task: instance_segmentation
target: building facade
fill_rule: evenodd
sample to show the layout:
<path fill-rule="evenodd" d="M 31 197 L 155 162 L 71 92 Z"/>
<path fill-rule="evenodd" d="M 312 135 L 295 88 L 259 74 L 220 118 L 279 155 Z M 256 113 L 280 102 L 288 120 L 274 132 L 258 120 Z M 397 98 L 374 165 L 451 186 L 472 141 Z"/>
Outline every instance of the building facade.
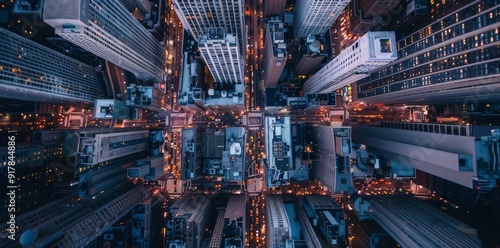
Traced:
<path fill-rule="evenodd" d="M 393 163 L 403 164 L 447 180 L 471 189 L 487 189 L 487 185 L 494 184 L 495 177 L 499 178 L 498 169 L 484 165 L 494 163 L 496 155 L 490 154 L 489 150 L 494 151 L 494 147 L 498 145 L 495 140 L 498 133 L 494 130 L 490 132 L 491 136 L 481 136 L 475 137 L 470 134 L 470 126 L 418 123 L 384 123 L 380 126 L 353 126 L 353 142 L 366 145 L 368 151 L 388 159 Z"/>
<path fill-rule="evenodd" d="M 277 84 L 279 80 L 287 61 L 287 44 L 284 38 L 284 25 L 279 18 L 275 16 L 276 17 L 271 17 L 266 26 L 265 41 L 265 48 L 264 71 L 264 81 L 266 85 L 266 88 L 274 88 Z"/>
<path fill-rule="evenodd" d="M 3 42 L 0 45 L 0 87 L 1 91 L 0 96 L 6 98 L 21 100 L 66 104 L 92 104 L 95 99 L 103 98 L 106 96 L 104 86 L 101 75 L 91 67 L 78 61 L 36 43 L 4 29 L 0 28 L 0 38 Z M 60 65 L 65 65 L 65 69 L 61 70 Z M 36 95 L 36 99 L 31 96 Z"/>
<path fill-rule="evenodd" d="M 246 46 L 246 36 L 244 14 L 244 0 L 209 0 L 205 1 L 191 0 L 174 0 L 174 9 L 183 25 L 186 30 L 188 30 L 195 40 L 199 40 L 209 28 L 222 28 L 225 33 L 232 34 L 236 37 L 238 46 L 242 49 L 239 53 L 243 54 L 243 50 Z"/>
<path fill-rule="evenodd" d="M 54 246 L 59 247 L 67 247 L 76 246 L 83 247 L 87 245 L 104 232 L 110 226 L 143 200 L 149 195 L 149 191 L 143 187 L 126 184 L 106 191 L 98 197 L 99 200 L 79 201 L 77 195 L 71 195 L 47 204 L 17 217 L 16 221 L 17 229 L 19 236 L 16 235 L 16 241 L 5 239 L 0 239 L 0 246 L 6 248 L 23 246 L 40 247 Z M 3 225 L 2 230 L 7 229 L 6 225 Z"/>
<path fill-rule="evenodd" d="M 350 28 L 352 33 L 362 34 L 367 32 L 374 28 L 381 27 L 387 25 L 387 19 L 391 19 L 386 16 L 391 15 L 390 11 L 397 7 L 401 2 L 401 0 L 357 0 L 353 1 L 352 18 L 350 24 Z"/>
<path fill-rule="evenodd" d="M 313 177 L 322 183 L 328 191 L 336 193 L 346 192 L 351 193 L 354 191 L 350 164 L 351 142 L 351 127 L 315 126 L 306 128 L 306 142 L 310 147 L 311 152 L 317 153 L 316 157 L 320 157 L 313 162 Z"/>
<path fill-rule="evenodd" d="M 244 82 L 244 77 L 243 60 L 239 52 L 239 47 L 236 38 L 233 34 L 226 33 L 220 28 L 216 29 L 211 29 L 200 37 L 199 43 L 199 47 L 201 55 L 208 67 L 214 78 L 217 82 L 229 84 L 240 84 Z"/>
<path fill-rule="evenodd" d="M 266 0 L 264 3 L 264 16 L 267 17 L 277 16 L 282 17 L 285 11 L 286 3 L 288 1 L 284 0 Z"/>
<path fill-rule="evenodd" d="M 143 13 L 149 13 L 151 10 L 153 4 L 152 1 L 148 0 L 120 0 L 121 3 L 126 7 L 128 11 L 132 12 L 136 9 L 140 10 Z"/>
<path fill-rule="evenodd" d="M 44 22 L 55 28 L 56 34 L 98 56 L 135 74 L 139 79 L 159 81 L 163 80 L 165 60 L 165 50 L 141 23 L 137 21 L 119 1 L 89 0 L 68 1 L 63 3 L 57 0 L 47 0 L 44 9 Z"/>
<path fill-rule="evenodd" d="M 149 131 L 145 130 L 141 131 L 136 131 L 114 132 L 108 129 L 103 130 L 81 131 L 69 136 L 66 141 L 73 144 L 74 154 L 67 154 L 70 156 L 75 156 L 75 176 L 79 175 L 89 170 L 95 169 L 102 166 L 112 165 L 112 162 L 121 160 L 124 163 L 130 163 L 135 161 L 135 159 L 144 158 L 149 148 Z"/>
<path fill-rule="evenodd" d="M 464 7 L 458 9 L 438 20 L 398 41 L 397 46 L 399 59 L 372 74 L 368 77 L 358 81 L 358 99 L 366 102 L 403 103 L 413 102 L 428 103 L 447 101 L 480 101 L 484 99 L 499 99 L 500 86 L 498 79 L 500 73 L 498 57 L 500 56 L 500 36 L 498 31 L 500 20 L 500 6 L 494 1 L 484 0 L 480 1 L 472 1 Z"/>
<path fill-rule="evenodd" d="M 295 15 L 294 24 L 295 34 L 294 36 L 296 40 L 307 37 L 309 35 L 319 35 L 323 37 L 333 23 L 341 13 L 342 11 L 349 2 L 349 0 L 327 0 L 323 1 L 309 0 L 302 0 L 297 2 L 295 10 Z"/>
<path fill-rule="evenodd" d="M 302 79 L 318 71 L 321 63 L 326 60 L 325 58 L 331 57 L 331 53 L 328 48 L 325 38 L 321 38 L 318 36 L 310 35 L 305 39 L 300 42 L 298 55 L 294 59 L 294 71 L 295 75 Z"/>
<path fill-rule="evenodd" d="M 173 217 L 172 222 L 172 230 L 167 242 L 167 245 L 178 242 L 186 247 L 200 248 L 202 244 L 202 240 L 205 233 L 205 226 L 208 219 L 209 208 L 210 200 L 203 195 L 191 193 L 185 193 L 170 207 L 170 211 Z M 183 247 L 178 245 L 173 247 Z"/>
<path fill-rule="evenodd" d="M 245 195 L 232 195 L 229 199 L 224 216 L 224 248 L 245 248 L 245 243 L 246 207 L 246 202 Z"/>
<path fill-rule="evenodd" d="M 436 208 L 420 200 L 414 198 L 400 197 L 373 199 L 369 199 L 369 215 L 396 241 L 403 247 L 482 247 L 477 235 L 477 230 L 459 220 Z"/>
<path fill-rule="evenodd" d="M 376 32 L 370 32 L 366 34 L 353 44 L 347 48 L 338 56 L 330 62 L 305 82 L 304 89 L 306 93 L 329 93 L 341 88 L 362 78 L 369 76 L 371 71 L 375 70 L 397 59 L 395 33 L 392 31 L 378 31 Z"/>
<path fill-rule="evenodd" d="M 266 241 L 266 248 L 294 248 L 294 243 L 291 236 L 291 232 L 290 222 L 286 211 L 284 206 L 282 197 L 278 195 L 266 195 L 266 215 L 267 219 L 266 228 L 266 236 L 268 237 Z"/>

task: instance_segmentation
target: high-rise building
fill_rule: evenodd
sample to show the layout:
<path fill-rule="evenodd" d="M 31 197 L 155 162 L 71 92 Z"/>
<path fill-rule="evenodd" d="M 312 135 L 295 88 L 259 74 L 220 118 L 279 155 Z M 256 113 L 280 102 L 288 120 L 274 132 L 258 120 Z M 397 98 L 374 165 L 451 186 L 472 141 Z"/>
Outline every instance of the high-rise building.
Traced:
<path fill-rule="evenodd" d="M 326 44 L 325 38 L 321 38 L 318 36 L 310 35 L 305 39 L 300 42 L 298 54 L 294 57 L 294 71 L 295 75 L 302 79 L 309 75 L 318 71 L 320 65 L 325 59 L 331 57 L 331 51 Z"/>
<path fill-rule="evenodd" d="M 148 0 L 120 0 L 121 3 L 125 6 L 128 11 L 132 12 L 136 9 L 140 10 L 143 13 L 149 13 L 151 10 L 153 3 L 152 1 Z"/>
<path fill-rule="evenodd" d="M 229 199 L 225 212 L 224 217 L 224 248 L 241 248 L 245 247 L 245 243 L 246 207 L 246 202 L 245 195 L 231 195 Z"/>
<path fill-rule="evenodd" d="M 166 104 L 167 100 L 167 95 L 157 87 L 149 86 L 142 86 L 131 84 L 127 87 L 126 96 L 126 106 L 133 107 L 142 108 L 158 112 L 164 111 L 168 105 Z"/>
<path fill-rule="evenodd" d="M 172 231 L 167 243 L 181 241 L 185 246 L 183 247 L 201 248 L 203 238 L 206 232 L 205 229 L 206 222 L 208 219 L 209 206 L 210 202 L 208 198 L 201 194 L 185 193 L 170 207 L 170 211 L 173 217 L 171 225 Z"/>
<path fill-rule="evenodd" d="M 316 126 L 306 127 L 306 145 L 310 147 L 310 149 L 306 149 L 316 153 L 319 158 L 313 161 L 313 177 L 322 183 L 328 190 L 328 191 L 337 193 L 346 192 L 350 193 L 353 192 L 353 184 L 350 161 L 351 147 L 351 127 Z"/>
<path fill-rule="evenodd" d="M 440 19 L 398 41 L 398 60 L 373 73 L 368 77 L 358 81 L 358 99 L 366 102 L 403 103 L 413 102 L 426 103 L 431 103 L 447 101 L 469 101 L 473 102 L 485 100 L 499 99 L 500 86 L 498 79 L 500 63 L 497 59 L 500 55 L 500 36 L 498 30 L 498 24 L 500 20 L 500 5 L 491 1 L 482 0 L 480 1 L 472 1 L 464 7 L 454 11 Z"/>
<path fill-rule="evenodd" d="M 3 42 L 0 45 L 0 97 L 21 100 L 66 104 L 92 104 L 95 99 L 104 98 L 105 96 L 104 84 L 102 80 L 102 76 L 91 67 L 71 58 L 4 29 L 0 28 L 0 38 Z M 65 70 L 61 70 L 60 65 L 64 65 Z M 32 97 L 36 94 L 36 98 Z"/>
<path fill-rule="evenodd" d="M 296 40 L 307 37 L 309 35 L 320 35 L 322 38 L 329 29 L 345 7 L 349 2 L 349 0 L 326 0 L 322 1 L 310 0 L 302 0 L 297 2 L 295 10 L 295 15 L 294 26 L 295 34 L 294 36 Z"/>
<path fill-rule="evenodd" d="M 72 146 L 73 151 L 67 151 L 69 156 L 73 156 L 75 167 L 75 176 L 79 175 L 89 170 L 104 166 L 108 166 L 113 165 L 112 161 L 120 161 L 124 164 L 133 162 L 137 159 L 144 158 L 149 148 L 149 131 L 145 130 L 139 131 L 128 131 L 120 132 L 109 129 L 100 129 L 96 130 L 86 130 L 74 133 L 65 139 L 69 146 Z"/>
<path fill-rule="evenodd" d="M 226 34 L 222 28 L 218 28 L 214 29 L 209 29 L 206 33 L 202 34 L 199 40 L 199 46 L 200 52 L 211 73 L 217 82 L 229 84 L 240 84 L 244 82 L 243 60 L 239 52 L 239 47 L 236 38 L 233 34 L 227 33 Z"/>
<path fill-rule="evenodd" d="M 483 136 L 478 134 L 474 135 L 470 126 L 423 123 L 382 122 L 380 126 L 353 126 L 353 141 L 366 146 L 367 151 L 390 160 L 390 164 L 399 164 L 410 166 L 414 168 L 458 184 L 470 189 L 485 190 L 495 185 L 495 179 L 499 175 L 497 166 L 487 166 L 489 164 L 495 165 L 495 155 L 486 151 L 494 151 L 498 143 L 498 132 L 494 130 Z"/>
<path fill-rule="evenodd" d="M 165 50 L 160 44 L 146 29 L 141 23 L 137 21 L 119 1 L 89 0 L 66 1 L 46 0 L 44 11 L 44 22 L 55 28 L 58 35 L 96 55 L 135 74 L 139 79 L 159 81 L 163 80 L 165 57 Z"/>
<path fill-rule="evenodd" d="M 164 156 L 157 156 L 155 157 L 151 157 L 143 159 L 136 160 L 134 166 L 127 168 L 128 177 L 135 178 L 143 178 L 147 180 L 156 180 L 165 174 L 164 167 L 166 163 Z"/>
<path fill-rule="evenodd" d="M 289 219 L 286 211 L 284 206 L 282 197 L 278 195 L 267 195 L 266 198 L 266 205 L 265 203 L 267 220 L 266 227 L 266 236 L 268 237 L 266 240 L 266 247 L 271 248 L 294 248 L 294 242 L 292 239 L 291 232 L 292 232 Z"/>
<path fill-rule="evenodd" d="M 305 82 L 304 89 L 306 93 L 326 93 L 333 92 L 338 89 L 365 77 L 369 76 L 370 72 L 397 59 L 396 50 L 396 44 L 395 33 L 391 31 L 370 32 L 366 34 L 353 44 L 347 48 L 338 56 L 330 62 Z"/>
<path fill-rule="evenodd" d="M 358 198 L 355 203 L 355 211 L 367 214 L 372 218 L 397 242 L 403 247 L 482 247 L 477 235 L 477 230 L 459 220 L 436 208 L 416 198 L 397 196 L 387 196 L 376 198 L 369 198 L 364 202 L 362 198 Z"/>
<path fill-rule="evenodd" d="M 244 0 L 208 0 L 204 1 L 194 0 L 174 0 L 174 9 L 183 25 L 186 30 L 188 30 L 193 37 L 198 40 L 206 33 L 208 29 L 215 28 L 222 28 L 223 32 L 234 35 L 237 39 L 238 46 L 242 49 L 239 53 L 243 54 L 243 50 L 246 46 L 246 35 L 244 19 Z"/>
<path fill-rule="evenodd" d="M 390 11 L 392 10 L 401 3 L 401 0 L 354 0 L 353 3 L 353 9 L 352 18 L 350 22 L 350 33 L 365 33 L 369 31 L 373 28 L 379 26 L 379 27 L 387 25 L 387 15 L 390 15 Z"/>
<path fill-rule="evenodd" d="M 90 170 L 79 176 L 78 181 L 78 189 L 79 197 L 88 199 L 106 190 L 127 180 L 127 169 L 123 167 L 118 163 L 114 163 L 103 168 L 94 170 Z"/>
<path fill-rule="evenodd" d="M 275 16 L 282 17 L 284 13 L 286 5 L 287 0 L 265 0 L 264 3 L 264 16 L 266 17 L 270 17 Z"/>
<path fill-rule="evenodd" d="M 141 248 L 146 248 L 150 247 L 151 234 L 155 230 L 151 230 L 152 212 L 153 197 L 151 196 L 132 209 L 131 214 L 131 231 L 132 243 L 134 247 Z"/>
<path fill-rule="evenodd" d="M 338 204 L 335 200 L 328 196 L 314 195 L 306 195 L 306 201 L 304 205 L 306 205 L 314 212 L 317 217 L 317 225 L 327 242 L 331 245 L 336 245 L 341 242 L 346 242 L 346 232 L 345 228 L 346 226 L 344 214 L 342 207 Z"/>
<path fill-rule="evenodd" d="M 284 24 L 279 17 L 273 16 L 275 17 L 271 17 L 266 25 L 265 42 L 265 48 L 264 71 L 264 81 L 266 85 L 266 88 L 274 88 L 277 84 L 279 80 L 287 61 L 287 45 L 284 38 Z"/>
<path fill-rule="evenodd" d="M 215 226 L 213 231 L 212 236 L 210 240 L 210 244 L 209 248 L 220 248 L 222 243 L 222 238 L 224 227 L 224 220 L 225 210 L 222 210 L 222 209 L 218 211 L 218 215 Z"/>
<path fill-rule="evenodd" d="M 19 216 L 16 219 L 16 242 L 9 239 L 0 239 L 0 246 L 6 248 L 23 246 L 38 247 L 70 247 L 74 246 L 83 247 L 87 245 L 100 235 L 112 224 L 123 216 L 134 207 L 149 196 L 149 191 L 141 186 L 134 186 L 130 184 L 126 184 L 119 187 L 114 187 L 102 193 L 94 200 L 82 201 L 75 194 L 50 203 Z M 6 230 L 8 225 L 2 225 L 0 230 Z"/>
<path fill-rule="evenodd" d="M 31 132 L 27 133 L 31 138 L 32 142 L 28 143 L 23 141 L 21 132 L 15 133 L 10 133 L 16 137 L 15 164 L 15 175 L 17 179 L 15 181 L 16 188 L 15 201 L 15 214 L 18 216 L 51 201 L 51 196 L 56 185 L 73 176 L 71 175 L 72 169 L 66 162 L 62 154 L 64 139 L 66 131 L 56 131 L 44 130 L 35 132 L 31 137 Z M 5 156 L 0 156 L 0 176 L 6 177 L 13 172 L 7 165 L 11 164 L 8 156 L 9 152 L 8 146 L 1 146 L 0 151 Z M 0 203 L 4 209 L 8 209 L 12 199 L 10 195 L 5 195 L 0 198 Z M 1 187 L 7 188 L 7 179 L 0 183 Z M 10 216 L 6 215 L 0 217 L 0 222 L 5 220 Z"/>

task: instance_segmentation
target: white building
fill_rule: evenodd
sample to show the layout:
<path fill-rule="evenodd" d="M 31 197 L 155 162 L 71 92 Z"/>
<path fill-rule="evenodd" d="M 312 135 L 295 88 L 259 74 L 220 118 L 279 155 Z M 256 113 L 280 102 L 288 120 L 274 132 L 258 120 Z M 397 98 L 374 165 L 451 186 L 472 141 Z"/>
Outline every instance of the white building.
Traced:
<path fill-rule="evenodd" d="M 101 79 L 101 75 L 89 66 L 71 58 L 4 29 L 0 28 L 0 67 L 0 97 L 12 99 L 54 103 L 69 104 L 92 104 L 95 99 L 104 98 L 105 96 L 104 84 Z M 61 70 L 61 65 L 64 65 L 64 70 Z"/>
<path fill-rule="evenodd" d="M 221 83 L 230 84 L 240 84 L 244 82 L 243 60 L 239 52 L 239 47 L 236 38 L 233 34 L 225 33 L 221 27 L 216 29 L 210 29 L 199 38 L 199 46 L 200 52 L 204 60 L 216 81 Z"/>
<path fill-rule="evenodd" d="M 329 93 L 365 77 L 369 76 L 369 73 L 397 59 L 395 33 L 391 31 L 370 32 L 366 34 L 357 41 L 347 48 L 339 55 L 306 81 L 304 85 L 304 89 L 306 93 Z"/>
<path fill-rule="evenodd" d="M 264 80 L 266 87 L 270 88 L 274 88 L 278 82 L 286 64 L 287 58 L 287 45 L 284 39 L 284 25 L 281 21 L 279 17 L 271 17 L 266 26 L 265 47 L 264 74 Z"/>
<path fill-rule="evenodd" d="M 155 38 L 146 29 L 142 24 L 137 21 L 119 1 L 89 0 L 64 1 L 54 0 L 47 0 L 44 9 L 44 22 L 55 28 L 56 34 L 100 57 L 133 73 L 140 79 L 149 80 L 163 80 L 165 57 L 165 50 Z"/>
<path fill-rule="evenodd" d="M 320 1 L 316 0 L 301 0 L 297 2 L 295 10 L 295 39 L 305 38 L 309 35 L 319 35 L 322 37 L 332 25 L 333 23 L 341 13 L 350 0 L 324 0 Z"/>
<path fill-rule="evenodd" d="M 246 35 L 244 19 L 244 0 L 206 0 L 202 1 L 196 0 L 173 0 L 174 8 L 185 29 L 189 31 L 192 36 L 198 41 L 208 28 L 222 28 L 227 33 L 234 34 L 237 38 L 239 46 L 243 49 L 246 45 Z M 244 54 L 242 50 L 240 54 Z"/>
<path fill-rule="evenodd" d="M 290 222 L 283 203 L 281 196 L 268 194 L 266 197 L 266 210 L 267 220 L 266 227 L 266 236 L 268 237 L 266 240 L 266 248 L 294 248 L 294 243 L 291 236 L 291 229 Z"/>

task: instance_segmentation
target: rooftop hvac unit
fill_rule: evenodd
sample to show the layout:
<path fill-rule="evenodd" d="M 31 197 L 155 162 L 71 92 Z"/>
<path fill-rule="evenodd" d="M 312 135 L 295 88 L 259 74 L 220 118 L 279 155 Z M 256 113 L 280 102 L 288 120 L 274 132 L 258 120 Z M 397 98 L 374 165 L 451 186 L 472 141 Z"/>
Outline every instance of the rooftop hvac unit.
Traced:
<path fill-rule="evenodd" d="M 320 52 L 320 48 L 321 44 L 320 41 L 316 40 L 314 40 L 314 41 L 308 44 L 308 48 L 311 52 L 315 53 L 319 53 Z"/>

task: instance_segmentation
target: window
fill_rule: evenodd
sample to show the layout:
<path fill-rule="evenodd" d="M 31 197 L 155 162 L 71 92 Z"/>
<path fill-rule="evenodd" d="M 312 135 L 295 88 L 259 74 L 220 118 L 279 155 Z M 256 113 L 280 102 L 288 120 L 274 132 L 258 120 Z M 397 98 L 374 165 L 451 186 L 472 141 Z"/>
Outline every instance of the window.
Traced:
<path fill-rule="evenodd" d="M 390 39 L 380 39 L 380 51 L 383 53 L 390 53 L 392 52 Z"/>

